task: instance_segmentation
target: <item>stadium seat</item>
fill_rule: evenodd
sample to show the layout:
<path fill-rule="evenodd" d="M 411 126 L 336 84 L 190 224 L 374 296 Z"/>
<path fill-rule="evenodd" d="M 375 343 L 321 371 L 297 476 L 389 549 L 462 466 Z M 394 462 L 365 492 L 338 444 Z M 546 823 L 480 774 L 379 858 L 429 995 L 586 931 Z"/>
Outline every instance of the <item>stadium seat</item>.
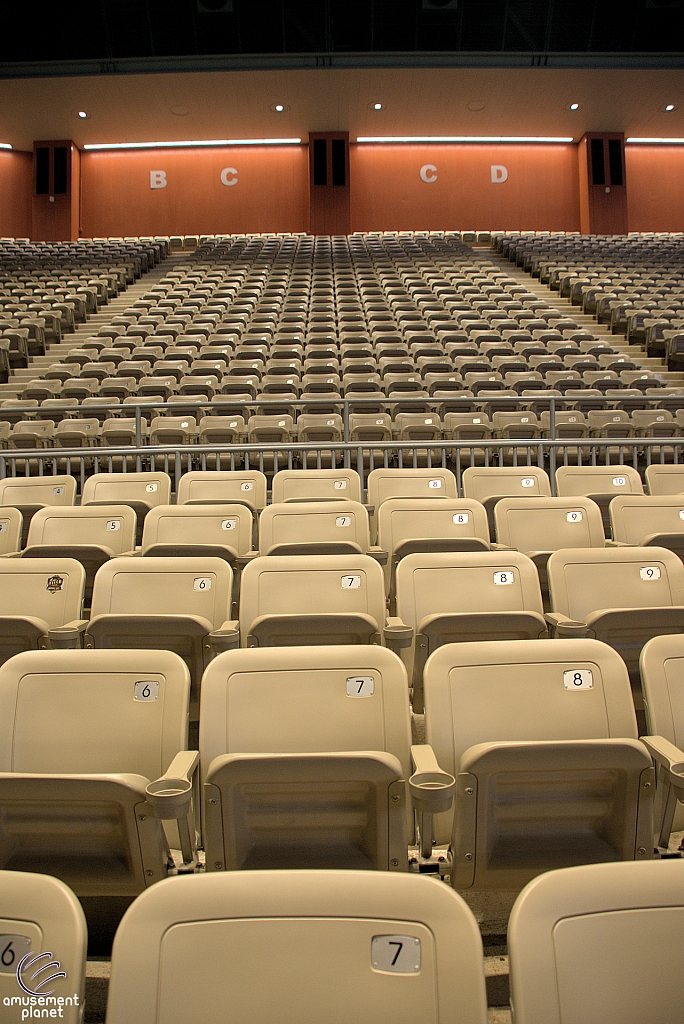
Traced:
<path fill-rule="evenodd" d="M 189 472 L 182 475 L 179 481 L 177 499 L 178 505 L 193 504 L 243 502 L 256 512 L 264 508 L 267 501 L 267 483 L 265 475 L 257 470 L 216 471 L 207 470 Z"/>
<path fill-rule="evenodd" d="M 594 864 L 550 872 L 532 880 L 519 896 L 512 910 L 508 930 L 511 1002 L 517 1024 L 594 1024 L 639 1024 L 676 1019 L 684 998 L 684 983 L 679 966 L 679 940 L 684 924 L 684 863 L 678 861 L 638 863 Z"/>
<path fill-rule="evenodd" d="M 546 616 L 556 637 L 593 637 L 614 647 L 623 657 L 636 691 L 639 683 L 638 662 L 642 645 L 652 637 L 684 630 L 684 565 L 674 553 L 664 548 L 623 546 L 603 549 L 565 549 L 554 552 L 547 561 L 551 610 Z"/>
<path fill-rule="evenodd" d="M 684 558 L 684 495 L 626 495 L 613 498 L 609 508 L 612 538 L 615 543 L 643 546 L 655 546 L 668 548 L 676 553 L 680 559 Z"/>
<path fill-rule="evenodd" d="M 682 830 L 684 819 L 684 778 L 683 770 L 684 756 L 684 715 L 682 711 L 682 696 L 684 692 L 684 638 L 680 635 L 662 635 L 649 640 L 641 650 L 640 669 L 644 699 L 647 735 L 641 737 L 654 759 L 656 767 L 656 796 L 655 819 L 658 846 L 667 851 L 671 832 Z"/>
<path fill-rule="evenodd" d="M 457 497 L 456 478 L 450 470 L 437 467 L 428 468 L 402 469 L 381 468 L 372 470 L 368 475 L 367 486 L 368 504 L 372 510 L 371 531 L 372 542 L 376 543 L 378 515 L 381 504 L 391 498 L 407 497 L 434 498 Z"/>
<path fill-rule="evenodd" d="M 52 642 L 58 645 L 67 642 L 80 646 L 87 621 L 82 618 L 85 581 L 85 571 L 80 563 L 71 558 L 57 558 L 51 559 L 5 558 L 0 561 L 0 664 L 19 652 L 51 647 Z"/>
<path fill-rule="evenodd" d="M 84 1017 L 87 937 L 86 921 L 80 904 L 72 891 L 57 878 L 32 872 L 0 871 L 0 917 L 3 921 L 2 950 L 2 969 L 0 973 L 0 1003 L 5 1009 L 15 1003 L 15 1010 L 3 1014 L 8 1021 L 22 1019 L 22 1004 L 28 1015 L 32 1004 L 21 1001 L 27 998 L 17 984 L 17 971 L 21 966 L 22 980 L 34 995 L 36 1011 L 41 1012 L 40 998 L 44 999 L 42 1006 L 68 1024 L 82 1024 Z"/>
<path fill-rule="evenodd" d="M 0 505 L 13 506 L 21 512 L 23 517 L 22 546 L 26 543 L 31 518 L 38 509 L 47 506 L 74 506 L 76 494 L 76 479 L 70 476 L 44 476 L 40 477 L 8 477 L 0 480 Z"/>
<path fill-rule="evenodd" d="M 435 650 L 445 644 L 469 641 L 524 640 L 548 636 L 538 578 L 534 565 L 526 555 L 517 552 L 465 551 L 409 554 L 399 562 L 396 572 L 396 613 L 398 622 L 409 628 L 414 637 L 414 647 L 404 655 L 413 689 L 413 707 L 416 712 L 423 711 L 423 679 L 426 662 Z"/>
<path fill-rule="evenodd" d="M 354 470 L 339 468 L 341 469 L 306 469 L 282 470 L 274 475 L 272 486 L 273 503 L 279 503 L 293 500 L 306 501 L 327 499 L 336 500 L 344 499 L 362 502 L 360 475 Z"/>
<path fill-rule="evenodd" d="M 650 495 L 680 494 L 684 492 L 684 465 L 663 465 L 654 463 L 646 468 L 645 473 L 646 484 Z"/>
<path fill-rule="evenodd" d="M 183 864 L 191 868 L 196 864 L 193 792 L 198 753 L 187 749 L 189 674 L 181 659 L 167 651 L 61 651 L 23 652 L 0 667 L 0 798 L 3 838 L 0 855 L 2 869 L 45 872 L 61 878 L 80 896 L 133 895 L 167 875 L 171 861 L 163 821 L 176 822 Z"/>
<path fill-rule="evenodd" d="M 647 860 L 653 856 L 653 767 L 646 747 L 639 742 L 628 676 L 622 659 L 606 645 L 593 640 L 570 639 L 451 644 L 440 648 L 427 663 L 425 675 L 425 734 L 441 770 L 458 778 L 453 813 L 438 814 L 434 823 L 436 844 L 452 844 L 451 883 L 457 890 L 519 889 L 541 872 L 577 864 L 614 860 Z"/>
<path fill-rule="evenodd" d="M 204 838 L 208 870 L 221 870 L 308 867 L 408 871 L 408 843 L 413 839 L 413 813 L 406 789 L 411 772 L 408 688 L 404 667 L 393 652 L 372 646 L 320 646 L 231 651 L 217 658 L 206 670 L 202 684 L 200 744 L 204 789 Z"/>
<path fill-rule="evenodd" d="M 603 520 L 605 536 L 610 537 L 609 505 L 613 497 L 623 494 L 644 494 L 643 483 L 637 470 L 632 467 L 624 465 L 610 466 L 605 465 L 601 466 L 560 466 L 556 471 L 556 484 L 558 496 L 588 496 L 600 507 Z"/>
<path fill-rule="evenodd" d="M 4 555 L 13 554 L 19 551 L 21 547 L 23 524 L 23 517 L 19 509 L 10 506 L 0 507 L 0 556 Z"/>
<path fill-rule="evenodd" d="M 223 558 L 234 566 L 249 558 L 252 548 L 252 533 L 253 521 L 251 509 L 242 502 L 234 503 L 199 505 L 160 505 L 150 511 L 145 520 L 142 541 L 142 554 L 146 557 L 184 557 L 207 556 Z"/>
<path fill-rule="evenodd" d="M 107 1024 L 154 1024 L 158 1021 L 211 1020 L 217 1008 L 229 1006 L 234 1021 L 278 1019 L 279 1024 L 306 1024 L 329 1019 L 371 1021 L 375 1024 L 413 1024 L 418 1017 L 427 1024 L 487 1024 L 481 938 L 472 912 L 457 894 L 416 876 L 364 871 L 259 871 L 214 874 L 166 881 L 137 899 L 122 921 L 114 943 Z"/>
<path fill-rule="evenodd" d="M 534 497 L 551 495 L 550 484 L 547 473 L 538 466 L 470 466 L 463 472 L 462 483 L 464 496 L 476 499 L 484 505 L 487 512 L 491 539 L 495 538 L 495 529 L 493 511 L 496 504 L 502 497 Z"/>
<path fill-rule="evenodd" d="M 82 505 L 101 505 L 126 504 L 135 510 L 137 519 L 136 544 L 141 543 L 144 520 L 150 509 L 159 505 L 169 505 L 171 493 L 171 480 L 167 473 L 159 472 L 110 472 L 108 473 L 96 473 L 87 478 L 83 486 Z"/>
<path fill-rule="evenodd" d="M 101 649 L 141 648 L 172 651 L 184 658 L 191 672 L 191 717 L 197 721 L 200 683 L 205 664 L 219 651 L 233 645 L 232 632 L 226 639 L 221 630 L 229 629 L 233 586 L 232 568 L 223 558 L 207 557 L 122 557 L 104 563 L 95 578 L 90 619 L 87 625 L 86 646 Z"/>
<path fill-rule="evenodd" d="M 260 554 L 266 555 L 335 554 L 355 553 L 372 554 L 381 561 L 386 559 L 386 553 L 370 545 L 369 522 L 367 510 L 360 502 L 344 500 L 326 501 L 288 502 L 270 504 L 262 511 L 259 522 Z"/>

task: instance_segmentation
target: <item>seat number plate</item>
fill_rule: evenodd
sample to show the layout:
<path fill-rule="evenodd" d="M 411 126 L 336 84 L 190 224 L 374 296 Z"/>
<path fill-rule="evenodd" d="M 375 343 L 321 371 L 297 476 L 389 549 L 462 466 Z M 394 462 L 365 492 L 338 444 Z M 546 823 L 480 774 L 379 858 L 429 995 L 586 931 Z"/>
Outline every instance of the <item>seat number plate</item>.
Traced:
<path fill-rule="evenodd" d="M 588 669 L 580 670 L 579 669 L 571 670 L 573 669 L 564 671 L 563 676 L 564 687 L 568 690 L 572 690 L 589 689 L 593 688 L 593 678 L 592 671 Z"/>
<path fill-rule="evenodd" d="M 440 489 L 442 486 L 442 481 L 437 479 L 432 479 L 434 480 L 429 480 L 428 485 L 429 489 Z"/>
<path fill-rule="evenodd" d="M 151 493 L 155 493 L 158 489 L 158 484 L 154 483 L 150 483 L 146 485 L 146 492 Z"/>
<path fill-rule="evenodd" d="M 224 530 L 235 530 L 237 526 L 237 520 L 233 519 L 222 520 L 221 527 Z"/>
<path fill-rule="evenodd" d="M 583 514 L 581 510 L 571 511 L 566 514 L 566 518 L 569 523 L 577 523 L 583 521 Z"/>
<path fill-rule="evenodd" d="M 414 974 L 420 970 L 421 962 L 421 940 L 413 936 L 401 935 L 379 935 L 373 937 L 371 945 L 371 959 L 372 967 L 376 970 L 404 974 Z"/>
<path fill-rule="evenodd" d="M 121 524 L 121 520 L 110 520 L 106 522 L 106 531 L 119 531 Z"/>
<path fill-rule="evenodd" d="M 342 528 L 351 526 L 352 520 L 351 516 L 338 516 L 335 521 L 336 527 Z"/>
<path fill-rule="evenodd" d="M 616 477 L 612 479 L 613 486 L 621 487 L 626 485 L 626 477 Z"/>
<path fill-rule="evenodd" d="M 346 678 L 346 692 L 349 697 L 363 697 L 373 695 L 374 691 L 374 678 L 371 676 L 355 676 Z"/>
<path fill-rule="evenodd" d="M 194 578 L 193 583 L 193 591 L 207 591 L 211 590 L 212 586 L 212 578 L 208 577 L 202 577 L 198 578 Z"/>
<path fill-rule="evenodd" d="M 661 571 L 659 566 L 648 566 L 640 568 L 640 578 L 645 581 L 649 581 L 656 580 L 661 578 Z"/>
<path fill-rule="evenodd" d="M 157 701 L 159 693 L 159 683 L 156 681 L 139 681 L 134 683 L 134 700 L 139 701 Z"/>
<path fill-rule="evenodd" d="M 499 571 L 494 573 L 493 578 L 494 585 L 509 585 L 514 583 L 514 571 Z"/>
<path fill-rule="evenodd" d="M 521 481 L 521 486 L 524 488 L 529 488 L 534 486 L 535 482 L 534 478 L 523 478 Z"/>
<path fill-rule="evenodd" d="M 15 973 L 19 962 L 31 950 L 31 944 L 30 940 L 27 936 L 12 934 L 0 934 L 0 973 Z"/>
<path fill-rule="evenodd" d="M 241 489 L 244 493 L 245 492 L 253 490 L 253 483 L 251 482 L 243 482 L 241 485 Z"/>
<path fill-rule="evenodd" d="M 454 524 L 459 525 L 467 524 L 469 521 L 469 512 L 461 512 L 453 514 L 453 520 Z"/>
<path fill-rule="evenodd" d="M 342 490 L 346 489 L 347 485 L 347 480 L 335 480 L 334 483 L 334 490 Z"/>
<path fill-rule="evenodd" d="M 361 579 L 360 575 L 343 575 L 341 578 L 341 585 L 342 589 L 358 589 L 361 585 Z"/>

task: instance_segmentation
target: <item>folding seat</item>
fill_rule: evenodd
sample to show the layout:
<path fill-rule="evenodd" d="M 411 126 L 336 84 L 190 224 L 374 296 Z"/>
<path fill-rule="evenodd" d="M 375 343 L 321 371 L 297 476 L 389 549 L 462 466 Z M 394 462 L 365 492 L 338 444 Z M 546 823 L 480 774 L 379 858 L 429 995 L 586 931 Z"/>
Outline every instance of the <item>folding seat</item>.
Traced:
<path fill-rule="evenodd" d="M 23 420 L 15 423 L 9 436 L 8 442 L 10 448 L 22 450 L 29 449 L 44 449 L 52 447 L 55 425 L 53 420 Z"/>
<path fill-rule="evenodd" d="M 83 619 L 83 603 L 85 580 L 85 571 L 80 563 L 71 558 L 1 558 L 0 563 L 0 664 L 21 651 L 49 648 L 52 641 L 59 645 L 68 640 L 78 644 L 88 622 Z"/>
<path fill-rule="evenodd" d="M 464 496 L 474 498 L 484 505 L 488 513 L 491 535 L 494 536 L 493 508 L 502 497 L 515 496 L 525 496 L 534 497 L 551 495 L 549 476 L 541 467 L 525 465 L 507 467 L 501 466 L 472 466 L 464 470 L 462 480 Z"/>
<path fill-rule="evenodd" d="M 684 495 L 625 495 L 614 498 L 610 504 L 611 533 L 614 543 L 642 546 L 655 546 L 668 548 L 677 554 L 680 558 L 684 557 Z"/>
<path fill-rule="evenodd" d="M 649 494 L 654 495 L 679 494 L 684 493 L 684 465 L 664 465 L 655 463 L 646 467 L 645 476 Z"/>
<path fill-rule="evenodd" d="M 20 964 L 22 981 L 34 994 L 36 1012 L 40 1015 L 42 1006 L 69 1024 L 81 1024 L 84 1018 L 87 941 L 87 926 L 81 905 L 71 890 L 59 880 L 49 875 L 22 871 L 0 871 L 0 907 L 5 926 L 15 934 L 3 934 L 3 969 L 0 973 L 0 1001 L 4 1007 L 16 1005 L 16 1016 L 9 1011 L 6 1020 L 22 1020 L 22 1005 L 28 1018 L 31 1006 L 31 997 L 24 994 L 17 983 Z M 32 981 L 32 971 L 43 974 Z M 43 972 L 49 962 L 49 970 Z"/>
<path fill-rule="evenodd" d="M 440 646 L 450 643 L 478 640 L 534 639 L 548 636 L 539 581 L 534 565 L 526 555 L 512 551 L 475 551 L 420 552 L 406 555 L 396 567 L 396 621 L 414 635 L 414 647 L 404 655 L 413 688 L 413 707 L 418 713 L 423 711 L 423 673 L 427 659 Z"/>
<path fill-rule="evenodd" d="M 583 1024 L 601 1020 L 605 1024 L 641 1024 L 645 1021 L 677 1019 L 684 996 L 684 985 L 679 967 L 679 940 L 684 922 L 684 864 L 680 861 L 594 864 L 550 872 L 532 881 L 517 898 L 508 925 L 511 997 L 516 1024 L 561 1024 L 565 1020 Z"/>
<path fill-rule="evenodd" d="M 235 471 L 193 471 L 182 475 L 178 484 L 177 505 L 192 504 L 218 504 L 240 502 L 246 504 L 255 514 L 266 506 L 267 483 L 264 474 L 254 469 Z"/>
<path fill-rule="evenodd" d="M 361 479 L 358 473 L 352 469 L 339 468 L 335 469 L 290 469 L 282 470 L 273 476 L 272 497 L 274 503 L 293 501 L 311 501 L 330 500 L 337 501 L 344 499 L 356 502 L 362 502 Z"/>
<path fill-rule="evenodd" d="M 209 415 L 202 417 L 199 423 L 198 443 L 205 445 L 215 444 L 220 445 L 230 444 L 234 445 L 239 443 L 245 435 L 245 420 L 243 416 L 218 415 L 220 416 Z"/>
<path fill-rule="evenodd" d="M 177 864 L 191 870 L 196 864 L 195 831 L 193 809 L 198 752 L 187 750 L 189 683 L 188 669 L 177 655 L 162 650 L 106 651 L 59 650 L 21 653 L 0 668 L 0 804 L 2 820 L 1 866 L 21 873 L 26 870 L 49 872 L 68 884 L 78 896 L 132 896 L 168 875 L 172 863 L 169 844 L 178 849 Z"/>
<path fill-rule="evenodd" d="M 382 563 L 386 561 L 387 553 L 371 547 L 368 514 L 365 507 L 358 502 L 343 499 L 335 501 L 285 502 L 271 504 L 262 511 L 259 523 L 259 549 L 261 555 L 284 555 L 365 553 L 373 555 Z"/>
<path fill-rule="evenodd" d="M 457 890 L 518 890 L 539 873 L 566 866 L 602 861 L 651 859 L 653 852 L 653 767 L 646 747 L 638 741 L 636 720 L 626 667 L 614 650 L 594 640 L 540 640 L 491 643 L 460 643 L 443 646 L 430 658 L 425 671 L 425 736 L 435 755 L 434 767 L 458 779 L 453 812 L 436 815 L 434 822 L 436 843 L 451 845 L 450 881 Z M 421 836 L 426 854 L 430 852 L 430 835 Z"/>
<path fill-rule="evenodd" d="M 150 423 L 150 433 L 149 437 L 151 445 L 186 445 L 196 442 L 198 429 L 196 420 L 194 416 L 155 416 Z"/>
<path fill-rule="evenodd" d="M 106 472 L 93 474 L 84 482 L 82 496 L 82 505 L 112 505 L 119 504 L 128 505 L 135 510 L 137 519 L 136 543 L 140 543 L 144 519 L 151 508 L 170 503 L 171 487 L 171 480 L 167 473 L 160 472 Z"/>
<path fill-rule="evenodd" d="M 630 466 L 621 464 L 617 466 L 604 465 L 576 466 L 559 466 L 556 471 L 556 486 L 559 496 L 570 496 L 583 495 L 591 498 L 601 509 L 606 536 L 609 536 L 609 505 L 613 497 L 623 494 L 643 494 L 643 484 L 638 471 Z"/>
<path fill-rule="evenodd" d="M 558 550 L 548 560 L 548 575 L 551 609 L 546 617 L 557 637 L 591 636 L 603 641 L 616 649 L 627 665 L 639 702 L 638 689 L 638 659 L 642 647 L 650 637 L 684 631 L 684 566 L 676 554 L 664 548 L 619 546 L 615 548 Z"/>
<path fill-rule="evenodd" d="M 80 561 L 86 572 L 85 601 L 89 606 L 95 572 L 109 559 L 124 554 L 132 554 L 135 546 L 136 518 L 134 510 L 123 505 L 106 506 L 46 507 L 38 510 L 33 517 L 29 528 L 26 548 L 22 553 L 22 558 L 68 558 Z"/>
<path fill-rule="evenodd" d="M 0 508 L 0 556 L 15 554 L 21 550 L 23 526 L 23 517 L 19 509 L 8 506 Z"/>
<path fill-rule="evenodd" d="M 23 517 L 22 544 L 25 543 L 31 518 L 36 511 L 45 506 L 73 506 L 76 494 L 76 479 L 71 476 L 59 475 L 51 476 L 46 475 L 39 477 L 6 477 L 0 481 L 0 505 L 13 506 L 21 512 Z"/>
<path fill-rule="evenodd" d="M 174 651 L 186 660 L 191 674 L 191 716 L 197 720 L 200 683 L 203 669 L 216 651 L 225 647 L 222 631 L 233 625 L 230 621 L 233 580 L 232 567 L 222 558 L 200 556 L 192 557 L 128 557 L 122 556 L 104 564 L 96 575 L 93 590 L 90 621 L 87 625 L 86 646 L 101 649 L 145 648 Z"/>
<path fill-rule="evenodd" d="M 387 617 L 382 567 L 375 559 L 366 554 L 320 555 L 314 558 L 310 555 L 271 556 L 255 558 L 244 569 L 241 580 L 240 621 L 233 624 L 235 640 L 239 637 L 241 647 L 258 647 L 343 644 L 383 644 L 393 649 L 411 646 L 410 630 Z"/>
<path fill-rule="evenodd" d="M 362 871 L 297 871 L 227 872 L 170 881 L 137 899 L 121 923 L 114 945 L 108 1007 L 109 1024 L 150 1024 L 159 1020 L 210 1019 L 216 1007 L 230 1005 L 235 1021 L 277 1019 L 283 1024 L 303 1024 L 324 1019 L 372 1020 L 378 1024 L 409 1024 L 418 1015 L 428 1024 L 486 1024 L 487 1014 L 480 936 L 472 912 L 457 894 L 411 875 Z M 192 939 L 192 955 L 183 944 Z"/>
<path fill-rule="evenodd" d="M 142 539 L 142 555 L 146 557 L 184 557 L 208 556 L 223 558 L 235 568 L 247 561 L 252 552 L 253 518 L 252 509 L 243 502 L 226 503 L 222 504 L 209 504 L 161 505 L 151 510 L 146 517 Z"/>
<path fill-rule="evenodd" d="M 531 498 L 502 498 L 494 507 L 494 518 L 497 547 L 510 548 L 524 552 L 536 566 L 546 607 L 548 598 L 547 562 L 552 552 L 561 548 L 605 548 L 605 538 L 600 509 L 591 499 L 583 497 L 535 497 Z"/>
<path fill-rule="evenodd" d="M 369 473 L 367 481 L 368 502 L 375 514 L 371 525 L 373 543 L 377 534 L 377 517 L 379 508 L 383 501 L 396 497 L 411 497 L 440 498 L 457 496 L 456 478 L 451 471 L 440 467 L 428 467 L 424 468 L 404 468 L 400 469 L 378 468 Z"/>

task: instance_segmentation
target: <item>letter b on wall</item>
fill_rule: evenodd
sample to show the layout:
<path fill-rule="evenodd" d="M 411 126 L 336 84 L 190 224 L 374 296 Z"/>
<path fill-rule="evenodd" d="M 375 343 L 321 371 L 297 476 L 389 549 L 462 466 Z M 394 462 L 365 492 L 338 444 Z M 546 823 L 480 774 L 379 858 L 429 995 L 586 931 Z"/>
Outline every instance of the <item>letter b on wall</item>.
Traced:
<path fill-rule="evenodd" d="M 158 189 L 165 188 L 167 185 L 166 171 L 162 170 L 150 170 L 150 189 Z"/>
<path fill-rule="evenodd" d="M 508 175 L 508 169 L 503 165 L 491 165 L 491 183 L 503 183 L 507 181 Z"/>

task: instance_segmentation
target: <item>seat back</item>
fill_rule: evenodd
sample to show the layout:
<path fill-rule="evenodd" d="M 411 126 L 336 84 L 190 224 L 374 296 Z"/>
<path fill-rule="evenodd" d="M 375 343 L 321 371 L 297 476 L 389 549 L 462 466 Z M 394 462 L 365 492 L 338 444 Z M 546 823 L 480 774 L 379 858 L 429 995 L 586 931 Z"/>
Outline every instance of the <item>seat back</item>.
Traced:
<path fill-rule="evenodd" d="M 219 873 L 169 881 L 150 890 L 127 911 L 114 942 L 107 1023 L 178 1024 L 189 1019 L 210 1020 L 217 1006 L 230 1005 L 234 1020 L 265 1020 L 277 1017 L 280 1024 L 330 1019 L 332 1006 L 338 1020 L 372 1020 L 378 1024 L 412 1024 L 418 1017 L 427 1024 L 487 1024 L 481 941 L 475 919 L 463 900 L 444 886 L 430 885 L 416 876 L 374 872 L 298 870 Z"/>
<path fill-rule="evenodd" d="M 350 500 L 358 502 L 362 502 L 360 476 L 354 469 L 307 469 L 281 470 L 274 475 L 272 486 L 272 499 L 275 504 L 291 500 L 303 500 L 310 501 L 320 499 Z"/>
<path fill-rule="evenodd" d="M 21 541 L 23 525 L 23 518 L 22 514 L 18 509 L 11 506 L 0 507 L 0 555 L 18 551 L 21 547 Z"/>
<path fill-rule="evenodd" d="M 662 862 L 593 864 L 547 873 L 533 880 L 520 894 L 511 913 L 508 930 L 510 961 L 511 1002 L 515 1007 L 515 1024 L 561 1024 L 567 1020 L 582 1024 L 601 1020 L 602 1024 L 641 1024 L 645 1021 L 677 1019 L 684 997 L 684 981 L 679 962 L 679 944 L 684 924 L 684 863 L 680 860 Z"/>
<path fill-rule="evenodd" d="M 228 503 L 241 501 L 257 510 L 264 509 L 267 499 L 267 484 L 265 475 L 258 470 L 208 471 L 192 471 L 181 476 L 178 486 L 177 501 L 178 505 L 193 504 L 205 502 L 217 502 Z"/>
<path fill-rule="evenodd" d="M 603 494 L 611 494 L 618 495 L 627 493 L 644 494 L 643 485 L 638 471 L 632 467 L 624 465 L 616 466 L 560 466 L 556 471 L 556 483 L 558 494 L 564 496 Z"/>
<path fill-rule="evenodd" d="M 35 618 L 51 629 L 81 618 L 85 578 L 85 572 L 80 563 L 71 558 L 44 559 L 40 558 L 24 558 L 20 559 L 0 559 L 0 616 L 21 616 Z"/>
<path fill-rule="evenodd" d="M 423 498 L 434 498 L 457 497 L 456 479 L 452 471 L 439 467 L 403 469 L 374 469 L 369 473 L 367 483 L 368 503 L 375 508 L 377 514 L 382 503 L 390 498 L 400 497 Z"/>
<path fill-rule="evenodd" d="M 8 505 L 18 507 L 29 505 L 73 506 L 76 494 L 76 481 L 74 477 L 68 476 L 45 476 L 41 477 L 11 477 L 0 480 L 0 505 Z"/>
<path fill-rule="evenodd" d="M 311 556 L 307 555 L 258 557 L 249 563 L 242 574 L 240 609 L 241 646 L 253 646 L 250 636 L 256 620 L 268 616 L 278 620 L 277 635 L 273 642 L 277 646 L 343 642 L 343 638 L 337 641 L 329 634 L 324 637 L 309 632 L 305 622 L 300 622 L 294 635 L 288 632 L 288 616 L 351 615 L 367 616 L 381 632 L 385 617 L 385 599 L 382 569 L 376 560 L 364 554 Z"/>
<path fill-rule="evenodd" d="M 496 505 L 494 511 L 497 542 L 524 552 L 549 551 L 559 548 L 588 547 L 605 547 L 605 540 L 600 508 L 587 497 L 544 497 L 527 498 L 503 497 Z"/>
<path fill-rule="evenodd" d="M 106 506 L 45 507 L 37 511 L 32 518 L 28 534 L 27 547 L 40 546 L 50 546 L 97 545 L 109 548 L 116 555 L 133 549 L 135 544 L 136 516 L 132 509 L 124 505 Z"/>
<path fill-rule="evenodd" d="M 465 496 L 474 498 L 484 504 L 488 499 L 500 496 L 551 496 L 549 477 L 544 470 L 533 466 L 486 467 L 470 466 L 462 473 L 463 491 Z"/>
<path fill-rule="evenodd" d="M 204 505 L 161 505 L 150 511 L 145 521 L 142 540 L 142 555 L 154 554 L 155 549 L 161 555 L 161 545 L 167 550 L 166 554 L 173 555 L 176 548 L 178 554 L 190 554 L 193 546 L 207 546 L 230 549 L 241 555 L 251 550 L 252 532 L 252 512 L 245 504 L 226 504 Z"/>
<path fill-rule="evenodd" d="M 163 557 L 149 557 L 143 558 L 122 556 L 103 565 L 96 575 L 91 608 L 91 619 L 101 615 L 151 616 L 180 615 L 198 617 L 208 623 L 210 628 L 217 628 L 229 618 L 232 586 L 232 571 L 230 565 L 221 558 L 207 557 L 185 558 Z"/>
<path fill-rule="evenodd" d="M 610 504 L 610 513 L 611 529 L 613 540 L 626 544 L 641 545 L 647 538 L 660 534 L 684 534 L 684 494 L 650 496 L 644 495 L 627 495 L 614 497 Z"/>
<path fill-rule="evenodd" d="M 411 773 L 410 750 L 411 735 L 406 674 L 400 660 L 391 652 L 375 645 L 356 646 L 320 646 L 232 651 L 215 658 L 203 676 L 200 741 L 205 789 L 205 839 L 209 871 L 218 863 L 227 868 L 327 866 L 407 870 L 407 828 L 413 832 L 412 813 L 407 807 L 405 785 Z M 386 791 L 399 796 L 395 813 Z"/>
<path fill-rule="evenodd" d="M 83 488 L 82 503 L 84 505 L 94 502 L 124 503 L 129 502 L 138 502 L 150 508 L 170 502 L 171 488 L 171 480 L 167 473 L 159 472 L 139 472 L 115 473 L 95 473 L 86 480 Z"/>
<path fill-rule="evenodd" d="M 315 545 L 315 550 L 322 551 L 325 545 L 333 554 L 335 545 L 346 545 L 348 549 L 366 553 L 370 545 L 368 514 L 363 505 L 356 501 L 332 501 L 285 502 L 271 504 L 262 511 L 259 522 L 259 547 L 261 555 L 274 554 L 306 553 L 295 552 L 295 548 L 304 548 L 308 545 Z"/>
<path fill-rule="evenodd" d="M 646 468 L 645 477 L 649 494 L 654 495 L 679 494 L 684 493 L 684 467 L 680 465 L 668 465 L 652 464 Z"/>
<path fill-rule="evenodd" d="M 163 833 L 145 803 L 145 786 L 166 772 L 177 752 L 186 749 L 190 676 L 182 660 L 168 651 L 112 651 L 64 650 L 21 653 L 0 667 L 0 802 L 3 806 L 2 866 L 16 870 L 35 869 L 58 875 L 81 895 L 134 894 L 166 874 Z"/>
<path fill-rule="evenodd" d="M 648 734 L 662 736 L 680 750 L 684 750 L 684 638 L 680 635 L 662 635 L 652 639 L 642 648 L 640 665 Z"/>
<path fill-rule="evenodd" d="M 621 547 L 601 549 L 563 549 L 553 552 L 548 563 L 549 590 L 553 610 L 580 622 L 585 621 L 594 612 L 605 609 L 647 608 L 684 605 L 684 567 L 678 557 L 669 550 L 656 547 Z"/>
<path fill-rule="evenodd" d="M 19 997 L 28 998 L 17 985 L 17 970 L 23 961 L 25 965 L 21 972 L 22 980 L 35 995 L 36 1007 L 41 996 L 46 1000 L 42 1005 L 52 1009 L 68 1024 L 82 1024 L 85 998 L 87 927 L 82 908 L 74 893 L 61 881 L 48 875 L 29 872 L 0 871 L 0 903 L 3 919 L 1 939 L 3 968 L 0 972 L 0 1002 L 6 1007 Z M 53 965 L 50 970 L 32 981 L 31 974 L 50 961 Z M 14 1015 L 8 1010 L 7 1019 L 21 1020 L 21 1011 L 18 1005 Z"/>

